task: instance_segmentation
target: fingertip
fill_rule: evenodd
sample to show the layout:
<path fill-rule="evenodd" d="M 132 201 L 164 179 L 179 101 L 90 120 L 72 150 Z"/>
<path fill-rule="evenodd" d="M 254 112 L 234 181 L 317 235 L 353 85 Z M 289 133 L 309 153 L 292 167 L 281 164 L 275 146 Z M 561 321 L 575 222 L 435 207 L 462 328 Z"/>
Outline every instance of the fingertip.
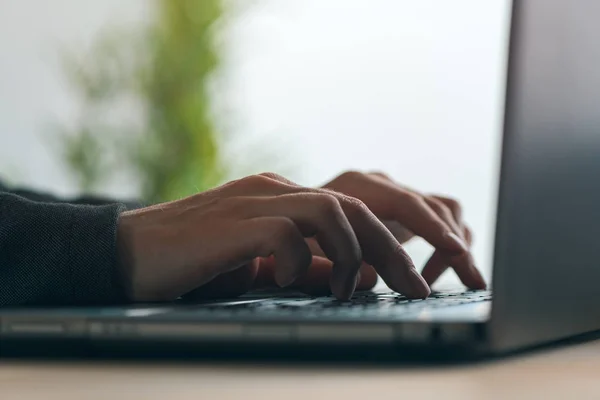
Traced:
<path fill-rule="evenodd" d="M 299 277 L 298 271 L 290 270 L 286 268 L 280 268 L 275 268 L 275 274 L 274 276 L 275 282 L 279 287 L 283 288 L 291 286 Z"/>
<path fill-rule="evenodd" d="M 471 255 L 469 258 L 469 270 L 470 274 L 471 285 L 468 285 L 471 289 L 482 290 L 486 288 L 487 286 L 486 282 L 483 276 L 479 270 L 476 266 L 474 260 Z"/>
<path fill-rule="evenodd" d="M 483 290 L 487 289 L 487 284 L 482 276 L 478 274 L 478 275 L 474 280 L 473 285 L 471 285 L 471 289 L 479 290 Z"/>
<path fill-rule="evenodd" d="M 471 275 L 467 277 L 463 278 L 461 276 L 461 282 L 468 288 L 472 290 L 484 290 L 487 288 L 487 284 L 483 278 L 478 272 L 476 275 Z"/>
<path fill-rule="evenodd" d="M 415 297 L 423 298 L 427 298 L 431 294 L 431 290 L 429 285 L 424 278 L 420 275 L 416 269 L 412 269 L 411 272 L 414 278 L 414 293 Z"/>
<path fill-rule="evenodd" d="M 418 299 L 427 298 L 431 293 L 431 289 L 423 277 L 415 269 L 411 268 L 401 281 L 393 281 L 387 282 L 390 289 L 402 294 L 411 299 Z"/>
<path fill-rule="evenodd" d="M 336 277 L 335 271 L 331 277 L 330 283 L 332 294 L 339 300 L 344 301 L 348 301 L 353 295 L 358 283 L 357 274 L 346 274 L 346 276 L 340 277 Z"/>
<path fill-rule="evenodd" d="M 284 274 L 277 276 L 276 274 L 276 284 L 281 288 L 285 288 L 291 286 L 296 280 L 296 278 L 288 275 L 282 275 Z"/>

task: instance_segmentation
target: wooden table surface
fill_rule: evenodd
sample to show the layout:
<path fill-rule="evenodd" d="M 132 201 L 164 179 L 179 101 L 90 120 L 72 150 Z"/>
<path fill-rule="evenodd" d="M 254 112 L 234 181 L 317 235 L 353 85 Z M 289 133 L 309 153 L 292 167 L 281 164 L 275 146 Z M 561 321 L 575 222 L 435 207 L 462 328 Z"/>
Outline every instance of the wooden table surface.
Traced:
<path fill-rule="evenodd" d="M 280 400 L 305 399 L 400 399 L 404 398 L 479 399 L 600 399 L 600 339 L 596 341 L 525 354 L 488 362 L 450 366 L 422 366 L 398 365 L 381 367 L 299 366 L 264 363 L 223 364 L 211 365 L 207 363 L 187 364 L 140 362 L 41 362 L 10 360 L 0 361 L 0 400 L 59 399 L 169 399 L 275 399 Z"/>

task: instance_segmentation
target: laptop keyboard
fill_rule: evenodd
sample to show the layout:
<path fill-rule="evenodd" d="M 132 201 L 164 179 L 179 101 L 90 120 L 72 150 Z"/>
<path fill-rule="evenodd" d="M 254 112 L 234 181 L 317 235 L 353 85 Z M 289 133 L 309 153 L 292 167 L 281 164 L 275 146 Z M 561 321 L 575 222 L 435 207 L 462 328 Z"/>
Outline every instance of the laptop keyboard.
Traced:
<path fill-rule="evenodd" d="M 394 292 L 357 292 L 350 301 L 340 301 L 331 296 L 321 297 L 311 297 L 304 295 L 288 295 L 284 297 L 279 296 L 271 298 L 258 297 L 241 298 L 237 301 L 233 301 L 225 303 L 221 302 L 213 304 L 202 304 L 202 310 L 216 314 L 225 313 L 229 315 L 236 314 L 251 314 L 258 311 L 262 315 L 283 316 L 299 316 L 312 318 L 331 317 L 358 318 L 364 315 L 382 317 L 418 313 L 426 309 L 447 307 L 479 302 L 491 301 L 492 297 L 491 291 L 486 290 L 477 291 L 434 292 L 426 299 L 409 299 L 402 295 Z"/>

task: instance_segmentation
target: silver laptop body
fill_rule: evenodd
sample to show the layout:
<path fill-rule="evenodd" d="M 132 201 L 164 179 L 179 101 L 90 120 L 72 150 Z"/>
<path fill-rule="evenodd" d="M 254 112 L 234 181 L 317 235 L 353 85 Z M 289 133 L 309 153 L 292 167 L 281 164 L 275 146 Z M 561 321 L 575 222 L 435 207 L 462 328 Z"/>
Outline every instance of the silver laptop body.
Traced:
<path fill-rule="evenodd" d="M 0 352 L 14 340 L 25 342 L 43 339 L 84 340 L 91 343 L 144 342 L 199 344 L 216 347 L 234 344 L 250 345 L 259 344 L 294 346 L 306 344 L 359 346 L 363 345 L 460 347 L 485 352 L 503 352 L 546 343 L 600 329 L 600 44 L 599 3 L 595 0 L 515 0 L 513 4 L 501 170 L 493 271 L 493 302 L 490 292 L 442 292 L 425 301 L 410 301 L 395 293 L 358 293 L 351 304 L 341 304 L 330 297 L 317 298 L 291 293 L 253 293 L 238 299 L 197 304 L 161 304 L 95 308 L 0 309 Z"/>

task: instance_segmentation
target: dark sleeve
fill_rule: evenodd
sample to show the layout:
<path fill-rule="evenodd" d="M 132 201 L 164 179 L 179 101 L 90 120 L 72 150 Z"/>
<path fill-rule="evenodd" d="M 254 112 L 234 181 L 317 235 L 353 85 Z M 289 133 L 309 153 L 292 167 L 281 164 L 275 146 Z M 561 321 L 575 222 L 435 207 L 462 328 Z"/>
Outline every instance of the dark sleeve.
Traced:
<path fill-rule="evenodd" d="M 0 192 L 7 192 L 15 194 L 30 200 L 38 202 L 57 203 L 64 203 L 88 205 L 105 205 L 119 203 L 125 205 L 129 209 L 136 209 L 144 206 L 143 202 L 131 200 L 120 200 L 97 196 L 91 196 L 87 195 L 71 199 L 60 198 L 51 194 L 28 190 L 29 189 L 11 188 L 7 188 L 2 186 L 0 181 Z"/>
<path fill-rule="evenodd" d="M 105 304 L 123 302 L 124 296 L 115 278 L 117 262 L 116 237 L 118 218 L 125 206 L 117 203 L 99 206 L 33 201 L 12 193 L 0 192 L 0 306 L 19 305 L 62 305 Z"/>

